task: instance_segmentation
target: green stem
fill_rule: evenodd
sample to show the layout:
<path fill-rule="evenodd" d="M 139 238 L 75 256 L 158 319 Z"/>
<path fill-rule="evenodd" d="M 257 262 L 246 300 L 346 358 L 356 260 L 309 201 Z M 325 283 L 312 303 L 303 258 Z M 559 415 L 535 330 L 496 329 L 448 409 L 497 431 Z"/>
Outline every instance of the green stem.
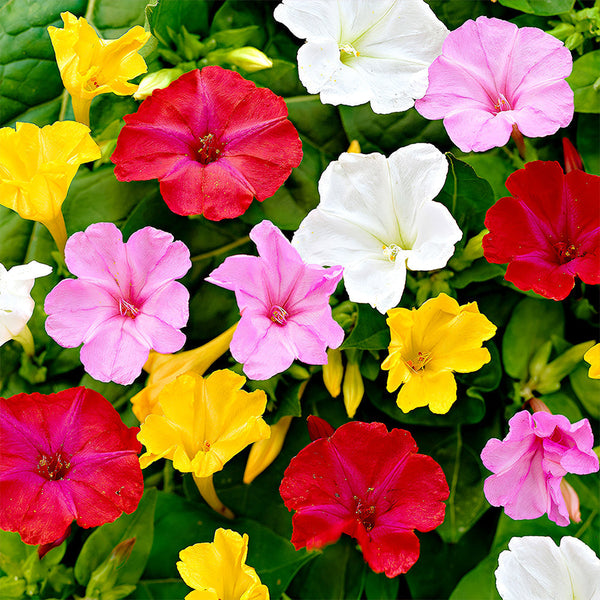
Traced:
<path fill-rule="evenodd" d="M 174 484 L 173 479 L 174 469 L 173 464 L 171 460 L 167 460 L 164 467 L 163 472 L 164 482 L 163 487 L 163 491 L 167 493 L 172 492 L 174 488 Z"/>
<path fill-rule="evenodd" d="M 460 465 L 460 458 L 462 450 L 462 438 L 460 426 L 456 426 L 456 444 L 455 461 L 451 484 L 450 487 L 450 493 L 448 501 L 448 505 L 450 510 L 450 521 L 451 531 L 454 532 L 456 518 L 455 498 L 459 475 Z"/>
<path fill-rule="evenodd" d="M 58 121 L 63 121 L 65 117 L 67 107 L 69 98 L 69 94 L 66 89 L 64 89 L 61 95 L 61 107 L 59 112 Z"/>
<path fill-rule="evenodd" d="M 217 256 L 237 247 L 245 244 L 250 241 L 250 236 L 245 236 L 229 244 L 223 246 L 216 249 L 196 256 L 191 258 L 191 262 L 196 262 L 210 258 L 214 256 Z"/>
<path fill-rule="evenodd" d="M 89 0 L 88 3 L 87 9 L 85 14 L 84 17 L 88 22 L 92 21 L 93 11 L 94 13 L 95 4 L 96 0 Z"/>
<path fill-rule="evenodd" d="M 579 539 L 583 534 L 590 526 L 598 513 L 598 509 L 595 509 L 589 516 L 579 529 L 574 536 L 575 537 Z"/>

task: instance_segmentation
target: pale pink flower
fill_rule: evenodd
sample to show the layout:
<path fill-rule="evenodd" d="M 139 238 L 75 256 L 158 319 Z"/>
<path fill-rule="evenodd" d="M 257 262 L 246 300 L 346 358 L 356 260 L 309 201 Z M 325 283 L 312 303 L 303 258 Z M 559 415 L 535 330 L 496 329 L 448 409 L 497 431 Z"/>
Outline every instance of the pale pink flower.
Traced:
<path fill-rule="evenodd" d="M 250 236 L 257 246 L 259 256 L 238 255 L 227 258 L 224 263 L 210 274 L 207 281 L 227 289 L 234 290 L 241 315 L 241 319 L 233 337 L 230 349 L 234 358 L 244 365 L 244 372 L 249 378 L 257 380 L 267 379 L 287 369 L 296 358 L 308 364 L 327 364 L 326 347 L 337 348 L 343 342 L 344 330 L 333 320 L 329 299 L 341 278 L 343 269 L 339 266 L 326 268 L 304 263 L 298 253 L 277 227 L 268 221 L 263 221 L 252 229 Z"/>
<path fill-rule="evenodd" d="M 495 474 L 487 478 L 484 484 L 484 494 L 492 506 L 503 506 L 506 514 L 513 519 L 535 519 L 546 513 L 551 520 L 562 526 L 569 525 L 569 514 L 561 489 L 562 477 L 568 473 L 585 474 L 599 471 L 599 460 L 593 449 L 594 441 L 591 427 L 587 418 L 571 424 L 566 417 L 543 412 L 530 413 L 524 410 L 517 413 L 509 422 L 509 432 L 504 440 L 490 439 L 481 453 L 482 463 Z"/>
<path fill-rule="evenodd" d="M 553 134 L 561 127 L 566 127 L 572 119 L 574 111 L 573 92 L 565 79 L 572 71 L 572 57 L 570 51 L 559 40 L 537 28 L 527 27 L 519 28 L 511 22 L 481 16 L 476 21 L 470 20 L 449 34 L 444 43 L 442 53 L 429 67 L 429 85 L 425 96 L 414 103 L 417 111 L 428 119 L 444 119 L 444 125 L 452 141 L 463 151 L 482 151 L 507 144 L 515 124 L 526 137 L 540 137 Z"/>
<path fill-rule="evenodd" d="M 185 342 L 185 336 L 180 330 L 187 322 L 189 314 L 189 294 L 186 288 L 174 280 L 184 276 L 191 266 L 188 248 L 181 241 L 174 242 L 171 234 L 147 226 L 134 233 L 125 244 L 121 233 L 113 223 L 96 223 L 70 237 L 65 247 L 65 262 L 70 271 L 80 279 L 64 279 L 47 296 L 44 309 L 48 315 L 46 331 L 62 347 L 76 347 L 83 343 L 81 360 L 87 372 L 98 381 L 129 384 L 139 375 L 151 349 L 167 354 L 179 350 Z"/>

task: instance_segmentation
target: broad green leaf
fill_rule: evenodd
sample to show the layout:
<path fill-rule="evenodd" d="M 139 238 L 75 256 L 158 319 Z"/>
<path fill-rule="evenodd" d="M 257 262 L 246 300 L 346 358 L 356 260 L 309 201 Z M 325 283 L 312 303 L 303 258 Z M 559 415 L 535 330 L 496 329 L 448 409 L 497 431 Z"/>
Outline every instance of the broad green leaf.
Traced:
<path fill-rule="evenodd" d="M 168 46 L 171 37 L 169 29 L 177 34 L 184 26 L 188 32 L 204 37 L 208 34 L 209 20 L 209 11 L 213 3 L 209 1 L 186 0 L 170 1 L 160 0 L 154 4 L 147 5 L 146 16 L 152 32 L 161 42 Z"/>
<path fill-rule="evenodd" d="M 507 7 L 522 11 L 526 13 L 530 13 L 543 16 L 557 15 L 571 10 L 574 6 L 575 0 L 499 0 L 501 4 Z"/>
<path fill-rule="evenodd" d="M 498 568 L 498 559 L 499 551 L 494 551 L 483 560 L 472 570 L 463 577 L 450 596 L 450 600 L 501 600 L 496 588 L 494 571 Z"/>
<path fill-rule="evenodd" d="M 471 266 L 454 274 L 454 276 L 451 280 L 452 286 L 456 289 L 462 289 L 472 283 L 487 281 L 499 277 L 503 277 L 505 273 L 505 268 L 497 264 L 489 263 L 483 257 L 473 262 Z"/>
<path fill-rule="evenodd" d="M 583 113 L 600 113 L 600 49 L 586 54 L 579 58 L 574 62 L 572 74 L 566 79 L 574 92 L 575 111 Z"/>
<path fill-rule="evenodd" d="M 390 343 L 390 330 L 386 322 L 386 317 L 377 310 L 366 304 L 358 304 L 358 313 L 356 324 L 340 348 L 345 349 L 354 348 L 368 350 L 374 350 L 387 349 Z"/>
<path fill-rule="evenodd" d="M 505 185 L 507 179 L 520 165 L 514 163 L 506 154 L 503 147 L 485 152 L 472 152 L 468 154 L 459 156 L 460 159 L 472 166 L 478 176 L 486 180 L 492 188 L 495 200 L 506 197 L 510 195 Z"/>
<path fill-rule="evenodd" d="M 583 416 L 579 407 L 575 401 L 567 394 L 563 392 L 556 392 L 554 393 L 540 396 L 540 398 L 548 407 L 553 414 L 559 414 L 568 418 L 571 423 L 581 420 Z"/>
<path fill-rule="evenodd" d="M 593 379 L 589 377 L 589 365 L 586 363 L 582 363 L 571 373 L 569 379 L 574 392 L 587 412 L 596 419 L 600 419 L 600 379 Z"/>
<path fill-rule="evenodd" d="M 426 1 L 439 19 L 451 30 L 456 29 L 469 19 L 475 19 L 481 15 L 494 16 L 489 3 L 484 0 L 426 0 Z"/>
<path fill-rule="evenodd" d="M 577 132 L 576 143 L 577 149 L 582 157 L 585 170 L 589 173 L 600 175 L 600 145 L 598 144 L 597 136 L 594 132 L 600 131 L 600 116 L 593 114 L 579 114 L 577 122 Z"/>
<path fill-rule="evenodd" d="M 502 343 L 502 357 L 505 370 L 508 375 L 517 380 L 525 380 L 529 372 L 529 363 L 536 350 L 553 335 L 564 338 L 564 315 L 562 305 L 552 300 L 526 298 L 517 305 L 507 326 Z"/>
<path fill-rule="evenodd" d="M 148 0 L 127 0 L 127 3 L 120 0 L 97 0 L 94 4 L 91 19 L 94 25 L 105 39 L 115 39 L 126 33 L 127 30 L 136 25 L 143 26 L 145 21 L 145 10 Z M 88 0 L 88 9 L 89 11 L 90 0 Z"/>
<path fill-rule="evenodd" d="M 120 585 L 129 584 L 136 584 L 143 572 L 153 544 L 154 526 L 153 527 L 157 492 L 154 487 L 146 490 L 135 512 L 129 515 L 124 514 L 112 523 L 108 523 L 94 530 L 85 542 L 75 564 L 75 577 L 82 586 L 87 584 L 93 571 L 107 558 L 119 543 L 131 538 L 136 538 L 131 554 L 124 566 L 120 569 L 116 584 Z"/>
<path fill-rule="evenodd" d="M 398 597 L 399 582 L 399 578 L 389 578 L 383 573 L 376 573 L 371 570 L 367 570 L 365 581 L 365 593 L 368 600 L 393 600 Z"/>
<path fill-rule="evenodd" d="M 135 600 L 172 600 L 176 598 L 183 598 L 192 591 L 182 580 L 176 578 L 155 580 L 145 579 L 139 581 L 134 596 Z"/>

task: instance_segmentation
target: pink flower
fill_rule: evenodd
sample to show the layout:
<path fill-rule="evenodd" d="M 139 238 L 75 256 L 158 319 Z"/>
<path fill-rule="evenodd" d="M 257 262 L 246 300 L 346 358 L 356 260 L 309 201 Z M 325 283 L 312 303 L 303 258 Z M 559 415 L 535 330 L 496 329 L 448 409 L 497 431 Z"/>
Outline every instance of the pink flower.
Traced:
<path fill-rule="evenodd" d="M 297 131 L 287 117 L 287 107 L 282 98 L 265 88 L 259 88 L 236 73 L 217 66 L 208 66 L 184 74 L 164 89 L 158 89 L 140 105 L 137 113 L 125 116 L 126 126 L 120 131 L 116 149 L 111 158 L 115 165 L 115 176 L 122 181 L 158 179 L 162 196 L 171 210 L 180 215 L 203 214 L 207 219 L 218 220 L 237 217 L 245 212 L 254 197 L 261 202 L 274 194 L 302 159 L 302 146 Z"/>
<path fill-rule="evenodd" d="M 463 151 L 483 151 L 506 144 L 515 124 L 523 135 L 530 137 L 548 136 L 570 123 L 574 110 L 573 92 L 565 79 L 572 71 L 572 56 L 562 42 L 539 29 L 528 27 L 519 28 L 514 24 L 495 18 L 479 17 L 476 21 L 470 20 L 448 35 L 444 43 L 442 53 L 429 67 L 429 85 L 425 96 L 414 104 L 418 112 L 429 119 L 444 119 L 444 125 L 452 141 Z"/>
<path fill-rule="evenodd" d="M 234 291 L 241 315 L 241 319 L 233 337 L 230 349 L 234 358 L 244 365 L 244 372 L 249 378 L 257 380 L 267 379 L 287 369 L 296 358 L 308 364 L 327 364 L 326 347 L 337 348 L 343 342 L 344 330 L 333 320 L 329 299 L 341 278 L 343 269 L 339 266 L 328 268 L 305 264 L 298 253 L 277 227 L 268 221 L 263 221 L 252 229 L 250 236 L 257 246 L 259 257 L 243 255 L 228 257 L 222 265 L 213 271 L 206 280 L 217 285 Z"/>
<path fill-rule="evenodd" d="M 483 239 L 483 249 L 486 260 L 492 263 L 508 263 L 505 278 L 523 290 L 531 289 L 544 297 L 559 300 L 566 298 L 574 286 L 576 275 L 587 284 L 600 284 L 600 211 L 597 206 L 600 195 L 600 177 L 574 169 L 565 175 L 558 162 L 534 161 L 510 175 L 505 186 L 514 197 L 501 198 L 487 212 L 485 222 L 489 232 Z"/>
<path fill-rule="evenodd" d="M 17 531 L 26 544 L 50 544 L 66 535 L 73 520 L 85 529 L 116 520 L 123 512 L 130 514 L 136 509 L 143 491 L 143 479 L 138 457 L 142 445 L 135 439 L 139 428 L 126 428 L 117 412 L 107 400 L 95 391 L 77 387 L 54 394 L 19 394 L 7 399 L 0 399 L 0 528 L 9 531 Z"/>
<path fill-rule="evenodd" d="M 44 304 L 47 315 L 46 331 L 62 347 L 76 347 L 82 343 L 81 360 L 87 372 L 99 381 L 129 384 L 139 375 L 151 349 L 164 354 L 178 351 L 185 343 L 185 336 L 180 330 L 188 321 L 189 293 L 183 285 L 174 281 L 184 275 L 191 266 L 188 248 L 181 242 L 174 242 L 171 234 L 147 226 L 134 233 L 127 243 L 123 243 L 121 232 L 111 223 L 96 223 L 70 237 L 65 248 L 65 261 L 69 270 L 80 279 L 64 279 L 48 295 Z"/>
<path fill-rule="evenodd" d="M 443 522 L 445 511 L 444 501 L 449 495 L 449 489 L 442 469 L 431 457 L 417 453 L 416 443 L 408 431 L 397 429 L 389 430 L 381 423 L 348 422 L 329 435 L 326 425 L 311 426 L 312 435 L 325 434 L 297 453 L 286 470 L 280 488 L 280 493 L 288 510 L 294 510 L 292 542 L 296 549 L 305 547 L 309 550 L 335 542 L 344 533 L 356 539 L 369 566 L 376 572 L 383 572 L 390 578 L 409 570 L 419 557 L 419 541 L 413 530 L 431 531 Z"/>
<path fill-rule="evenodd" d="M 519 411 L 509 422 L 509 432 L 504 440 L 490 439 L 481 453 L 482 463 L 495 474 L 487 478 L 484 484 L 484 494 L 492 506 L 503 506 L 506 514 L 513 519 L 535 519 L 546 513 L 551 520 L 562 526 L 569 525 L 569 514 L 561 490 L 561 480 L 566 473 L 586 474 L 598 471 L 600 462 L 593 450 L 593 434 L 588 419 L 583 419 L 572 425 L 565 416 L 541 412 L 531 414 L 526 411 Z"/>

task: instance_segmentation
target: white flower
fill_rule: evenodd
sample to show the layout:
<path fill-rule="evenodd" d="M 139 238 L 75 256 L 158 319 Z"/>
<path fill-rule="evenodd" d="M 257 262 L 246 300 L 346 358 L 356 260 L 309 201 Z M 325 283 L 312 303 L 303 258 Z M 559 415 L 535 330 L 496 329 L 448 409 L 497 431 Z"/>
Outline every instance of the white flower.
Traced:
<path fill-rule="evenodd" d="M 375 113 L 388 113 L 406 110 L 414 105 L 414 100 L 424 96 L 428 85 L 428 68 L 441 52 L 443 42 L 449 32 L 423 0 L 284 0 L 275 8 L 274 17 L 289 28 L 294 35 L 307 41 L 298 51 L 299 78 L 310 93 L 320 93 L 322 103 L 356 105 L 370 102 Z"/>
<path fill-rule="evenodd" d="M 25 265 L 15 266 L 8 270 L 0 263 L 0 346 L 19 335 L 23 330 L 32 315 L 35 304 L 30 294 L 35 278 L 47 275 L 53 270 L 50 266 L 33 261 Z"/>
<path fill-rule="evenodd" d="M 512 538 L 509 543 L 509 550 L 502 552 L 499 557 L 499 566 L 495 573 L 497 589 L 503 600 L 600 600 L 600 561 L 592 549 L 579 539 L 572 537 L 563 537 L 558 548 L 550 537 L 528 536 L 519 538 Z"/>
<path fill-rule="evenodd" d="M 320 203 L 302 222 L 293 239 L 293 244 L 306 262 L 321 265 L 343 265 L 346 291 L 352 301 L 370 304 L 383 313 L 399 304 L 405 286 L 406 270 L 432 270 L 444 267 L 454 252 L 454 244 L 461 239 L 462 233 L 448 209 L 443 204 L 433 201 L 444 185 L 449 164 L 443 154 L 430 144 L 414 144 L 395 151 L 389 158 L 377 153 L 366 155 L 345 153 L 327 167 L 319 180 Z"/>

